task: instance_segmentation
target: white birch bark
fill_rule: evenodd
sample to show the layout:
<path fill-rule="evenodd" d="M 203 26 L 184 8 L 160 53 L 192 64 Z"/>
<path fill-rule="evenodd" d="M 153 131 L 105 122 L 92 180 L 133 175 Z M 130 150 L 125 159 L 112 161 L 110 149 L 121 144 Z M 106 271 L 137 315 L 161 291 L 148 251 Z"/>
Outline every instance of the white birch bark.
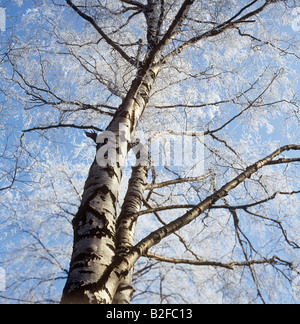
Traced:
<path fill-rule="evenodd" d="M 149 47 L 152 47 L 158 44 L 160 34 L 161 24 L 162 23 L 161 18 L 161 14 L 162 14 L 164 10 L 164 5 L 160 2 L 162 1 L 152 0 L 148 0 L 148 5 L 146 9 L 145 10 L 145 15 L 148 27 L 147 32 L 147 38 Z"/>
<path fill-rule="evenodd" d="M 62 303 L 111 303 L 117 286 L 113 286 L 103 294 L 99 295 L 96 291 L 91 292 L 90 288 L 102 278 L 108 266 L 112 264 L 116 251 L 116 205 L 122 173 L 123 166 L 128 150 L 130 138 L 145 107 L 148 101 L 152 86 L 159 70 L 158 66 L 142 70 L 133 82 L 132 87 L 108 128 L 107 131 L 114 134 L 118 144 L 116 148 L 117 163 L 114 165 L 100 166 L 95 159 L 86 182 L 81 206 L 73 222 L 74 232 L 74 243 L 69 272 L 68 280 L 63 293 Z"/>
<path fill-rule="evenodd" d="M 117 224 L 116 250 L 116 254 L 120 256 L 125 256 L 130 251 L 134 244 L 135 227 L 137 220 L 137 216 L 141 206 L 145 189 L 147 184 L 148 167 L 146 166 L 140 165 L 133 168 L 131 179 L 129 180 L 128 189 L 124 202 L 121 213 L 118 219 Z M 128 304 L 130 303 L 133 291 L 132 282 L 133 269 L 130 269 L 128 275 L 120 280 L 113 302 L 115 304 Z"/>

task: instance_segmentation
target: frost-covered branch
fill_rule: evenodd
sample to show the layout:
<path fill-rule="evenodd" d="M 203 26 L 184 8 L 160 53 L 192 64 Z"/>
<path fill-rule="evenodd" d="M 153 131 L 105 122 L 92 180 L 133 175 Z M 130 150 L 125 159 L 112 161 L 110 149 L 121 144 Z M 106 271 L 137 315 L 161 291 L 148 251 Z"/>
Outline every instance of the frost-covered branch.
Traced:
<path fill-rule="evenodd" d="M 161 183 L 157 183 L 149 185 L 146 186 L 146 190 L 150 190 L 164 187 L 178 184 L 182 183 L 186 183 L 195 182 L 203 180 L 209 176 L 209 174 L 206 175 L 197 177 L 192 177 L 182 178 L 166 181 Z"/>
<path fill-rule="evenodd" d="M 23 130 L 23 133 L 33 132 L 34 131 L 45 130 L 61 128 L 72 128 L 86 130 L 94 130 L 100 132 L 104 131 L 103 130 L 95 126 L 89 125 L 91 126 L 87 126 L 72 124 L 64 124 L 60 123 L 56 125 L 40 126 L 36 127 L 25 130 Z"/>
<path fill-rule="evenodd" d="M 282 195 L 286 195 L 291 196 L 296 194 L 300 194 L 300 191 L 295 191 L 291 192 L 277 192 L 265 199 L 255 202 L 247 204 L 237 206 L 229 205 L 215 205 L 210 208 L 213 209 L 230 209 L 235 210 L 239 209 L 248 210 L 249 208 L 257 206 L 262 205 L 270 201 L 275 199 L 277 196 Z M 272 163 L 268 163 L 267 165 L 272 165 Z M 300 162 L 299 159 L 297 159 L 297 162 Z"/>
<path fill-rule="evenodd" d="M 299 247 L 299 145 L 287 145 L 279 149 L 278 143 L 298 143 L 299 103 L 295 64 L 299 57 L 298 16 L 294 1 L 239 0 L 221 1 L 168 0 L 44 0 L 14 8 L 12 3 L 22 4 L 21 0 L 13 0 L 7 10 L 15 9 L 16 21 L 7 28 L 0 45 L 0 215 L 1 267 L 7 272 L 9 285 L 0 297 L 2 302 L 89 303 L 128 303 L 133 299 L 137 303 L 256 302 L 299 301 L 299 296 L 294 291 L 300 270 L 291 260 L 296 260 Z M 96 143 L 96 153 L 84 137 L 83 132 Z M 142 164 L 131 165 L 145 156 Z M 50 140 L 46 130 L 52 130 Z M 269 150 L 275 152 L 266 157 Z"/>
<path fill-rule="evenodd" d="M 258 0 L 254 0 L 249 4 L 244 7 L 235 15 L 229 19 L 225 22 L 217 25 L 208 31 L 196 36 L 185 42 L 177 48 L 165 56 L 162 62 L 165 62 L 177 55 L 189 47 L 205 39 L 211 38 L 221 34 L 227 30 L 233 28 L 239 24 L 246 21 L 247 22 L 249 18 L 251 18 L 257 15 L 263 11 L 263 10 L 273 2 L 268 0 L 258 8 L 240 17 L 243 12 L 252 7 L 258 2 Z"/>
<path fill-rule="evenodd" d="M 91 24 L 96 30 L 105 40 L 108 44 L 118 52 L 128 63 L 133 64 L 135 64 L 134 63 L 131 57 L 127 55 L 125 51 L 112 40 L 103 30 L 92 17 L 86 14 L 77 6 L 70 0 L 66 0 L 67 4 L 80 16 Z"/>
<path fill-rule="evenodd" d="M 300 145 L 289 145 L 281 148 L 277 150 L 273 153 L 267 157 L 248 167 L 246 171 L 242 173 L 237 177 L 228 183 L 219 190 L 207 198 L 195 207 L 179 218 L 175 220 L 163 227 L 151 233 L 150 235 L 135 246 L 130 256 L 134 256 L 137 257 L 137 254 L 143 255 L 147 251 L 153 246 L 157 244 L 164 238 L 168 236 L 174 232 L 187 225 L 192 221 L 198 217 L 206 210 L 210 208 L 215 203 L 222 198 L 227 196 L 229 192 L 237 187 L 247 179 L 250 178 L 254 174 L 260 169 L 269 164 L 269 162 L 273 161 L 276 157 L 284 152 L 293 150 L 296 151 L 300 150 Z"/>
<path fill-rule="evenodd" d="M 270 265 L 282 264 L 283 261 L 281 260 L 276 256 L 273 257 L 269 259 L 257 260 L 251 260 L 244 262 L 236 262 L 224 263 L 212 261 L 198 261 L 186 259 L 182 259 L 170 258 L 158 255 L 148 252 L 145 256 L 151 259 L 154 259 L 163 262 L 175 264 L 186 264 L 194 266 L 217 267 L 223 268 L 231 270 L 234 270 L 235 267 L 248 267 L 254 265 L 255 265 L 272 264 Z"/>
<path fill-rule="evenodd" d="M 225 197 L 234 189 L 244 182 L 259 170 L 265 166 L 271 161 L 284 152 L 293 150 L 294 151 L 300 150 L 300 145 L 289 145 L 280 148 L 268 156 L 247 168 L 245 172 L 242 173 L 234 179 L 225 185 L 219 190 L 207 198 L 192 209 L 182 216 L 162 227 L 156 230 L 143 239 L 135 246 L 131 250 L 127 255 L 115 259 L 107 269 L 105 278 L 94 284 L 86 286 L 86 288 L 93 292 L 105 290 L 106 291 L 112 291 L 113 288 L 117 283 L 118 278 L 127 275 L 129 270 L 133 267 L 136 261 L 142 256 L 147 254 L 149 249 L 162 241 L 163 239 L 179 230 L 187 225 L 198 217 L 205 211 L 211 207 L 217 201 Z M 251 259 L 246 261 L 250 265 Z"/>

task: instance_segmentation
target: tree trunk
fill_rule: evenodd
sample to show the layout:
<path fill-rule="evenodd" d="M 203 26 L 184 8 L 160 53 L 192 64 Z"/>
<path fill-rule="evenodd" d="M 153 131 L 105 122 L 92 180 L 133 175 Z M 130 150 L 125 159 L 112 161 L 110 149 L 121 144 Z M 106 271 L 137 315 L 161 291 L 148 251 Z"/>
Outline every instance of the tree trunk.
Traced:
<path fill-rule="evenodd" d="M 91 167 L 85 186 L 81 205 L 78 212 L 73 221 L 74 235 L 74 241 L 69 273 L 67 282 L 63 292 L 62 303 L 111 303 L 118 287 L 118 280 L 111 286 L 100 294 L 94 289 L 95 285 L 99 286 L 107 268 L 113 263 L 116 255 L 116 221 L 117 217 L 116 206 L 122 174 L 122 170 L 130 145 L 131 136 L 135 129 L 149 99 L 150 92 L 159 70 L 158 66 L 149 68 L 145 67 L 139 70 L 136 78 L 133 82 L 131 88 L 106 131 L 108 135 L 113 133 L 115 140 L 115 153 L 116 161 L 95 159 Z M 132 239 L 126 242 L 128 235 L 121 230 L 119 234 L 118 248 L 120 252 L 127 243 L 132 245 Z M 100 144 L 98 152 L 107 144 L 107 140 Z M 131 193 L 129 189 L 129 196 L 134 195 L 134 185 Z M 119 223 L 119 227 L 124 229 L 124 223 Z M 123 215 L 127 215 L 123 207 Z M 145 182 L 143 176 L 141 182 Z"/>
<path fill-rule="evenodd" d="M 140 210 L 143 198 L 143 194 L 147 184 L 148 166 L 139 165 L 133 168 L 131 179 L 129 181 L 128 190 L 122 208 L 122 210 L 117 222 L 116 253 L 119 256 L 125 256 L 131 249 L 133 247 L 134 241 L 135 228 L 137 219 L 137 215 Z M 118 288 L 113 301 L 114 304 L 129 304 L 133 293 L 132 280 L 133 269 L 132 268 L 125 278 L 121 278 Z"/>

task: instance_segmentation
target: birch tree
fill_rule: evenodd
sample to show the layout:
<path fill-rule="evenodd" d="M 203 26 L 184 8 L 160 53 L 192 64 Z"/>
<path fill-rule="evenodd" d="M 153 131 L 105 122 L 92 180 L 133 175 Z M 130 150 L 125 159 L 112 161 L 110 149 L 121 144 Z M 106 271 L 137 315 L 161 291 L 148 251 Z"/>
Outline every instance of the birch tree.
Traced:
<path fill-rule="evenodd" d="M 297 73 L 299 58 L 299 36 L 290 23 L 296 5 L 295 1 L 265 0 L 244 1 L 146 0 L 141 1 L 121 0 L 45 0 L 37 1 L 20 16 L 20 22 L 12 28 L 2 79 L 8 86 L 3 97 L 23 115 L 18 120 L 23 130 L 15 137 L 22 159 L 30 161 L 30 184 L 21 188 L 23 192 L 5 198 L 11 204 L 3 217 L 23 238 L 14 242 L 15 254 L 31 260 L 22 278 L 25 289 L 30 292 L 25 299 L 19 294 L 23 284 L 12 279 L 2 299 L 22 302 L 29 298 L 36 302 L 50 301 L 57 302 L 56 283 L 65 280 L 61 303 L 124 304 L 134 302 L 282 302 L 299 301 L 297 281 L 299 270 L 299 115 Z M 14 259 L 9 248 L 3 263 L 15 273 Z M 39 265 L 43 269 L 35 276 L 28 274 Z M 47 293 L 39 294 L 39 286 L 47 286 Z M 21 207 L 13 205 L 17 198 Z"/>

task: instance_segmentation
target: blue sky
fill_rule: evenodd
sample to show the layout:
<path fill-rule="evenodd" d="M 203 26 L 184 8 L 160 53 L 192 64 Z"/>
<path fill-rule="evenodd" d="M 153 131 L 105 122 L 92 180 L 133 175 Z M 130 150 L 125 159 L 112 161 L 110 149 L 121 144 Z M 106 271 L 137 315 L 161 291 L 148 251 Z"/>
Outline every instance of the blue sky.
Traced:
<path fill-rule="evenodd" d="M 6 8 L 7 20 L 7 32 L 2 33 L 0 37 L 0 42 L 6 41 L 10 31 L 10 27 L 19 20 L 19 17 L 30 7 L 29 3 L 34 3 L 30 1 L 25 0 L 23 5 L 19 7 L 14 2 L 10 1 L 1 1 L 0 7 L 1 6 Z M 285 138 L 284 138 L 279 130 L 280 126 L 279 120 L 275 120 L 271 123 L 275 130 L 269 134 L 266 128 L 261 128 L 258 135 L 261 137 L 262 141 L 267 140 L 274 140 L 278 141 L 282 145 L 289 144 L 289 141 Z M 17 129 L 20 135 L 23 128 L 23 120 L 16 120 L 12 117 L 7 119 L 7 123 L 10 123 L 13 127 Z M 300 69 L 299 60 L 293 59 L 291 57 L 291 64 L 296 71 L 298 76 L 300 73 Z M 242 134 L 243 125 L 239 121 L 229 126 L 229 130 L 232 129 L 240 129 Z M 79 140 L 84 137 L 82 132 L 75 131 L 73 135 L 77 134 L 76 135 Z M 292 27 L 286 26 L 284 29 L 285 32 L 294 33 Z M 298 93 L 300 93 L 300 88 L 299 79 L 292 80 L 297 83 Z M 74 148 L 70 143 L 66 151 L 74 149 Z M 34 138 L 35 134 L 26 135 L 29 139 Z M 299 133 L 299 128 L 296 128 L 291 131 Z M 0 92 L 0 103 L 2 100 Z M 289 153 L 289 156 L 293 155 L 293 153 Z M 74 164 L 77 161 L 73 161 Z M 226 132 L 229 133 L 230 131 Z M 22 107 L 19 108 L 22 109 Z"/>

